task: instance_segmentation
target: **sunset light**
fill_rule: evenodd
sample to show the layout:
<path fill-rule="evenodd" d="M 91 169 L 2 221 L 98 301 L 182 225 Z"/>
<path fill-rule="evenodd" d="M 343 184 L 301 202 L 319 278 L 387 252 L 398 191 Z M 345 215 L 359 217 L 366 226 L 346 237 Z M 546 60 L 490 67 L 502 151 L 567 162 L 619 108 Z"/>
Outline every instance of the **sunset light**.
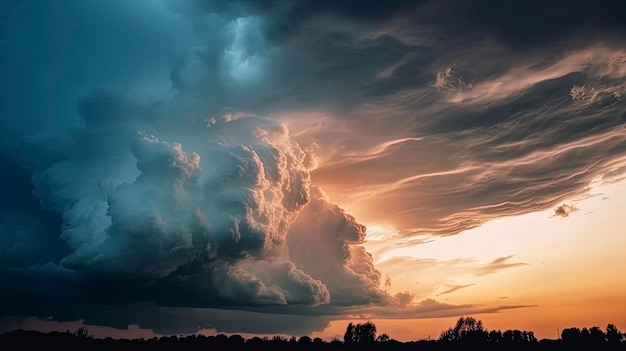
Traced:
<path fill-rule="evenodd" d="M 179 342 L 180 349 L 270 349 L 347 350 L 366 343 L 378 350 L 418 349 L 543 350 L 620 350 L 626 347 L 626 122 L 626 3 L 610 0 L 415 0 L 363 1 L 344 0 L 5 0 L 0 3 L 0 55 L 0 349 L 30 349 L 56 343 L 87 349 L 159 349 L 156 343 Z M 120 340 L 143 338 L 146 344 L 126 344 Z"/>

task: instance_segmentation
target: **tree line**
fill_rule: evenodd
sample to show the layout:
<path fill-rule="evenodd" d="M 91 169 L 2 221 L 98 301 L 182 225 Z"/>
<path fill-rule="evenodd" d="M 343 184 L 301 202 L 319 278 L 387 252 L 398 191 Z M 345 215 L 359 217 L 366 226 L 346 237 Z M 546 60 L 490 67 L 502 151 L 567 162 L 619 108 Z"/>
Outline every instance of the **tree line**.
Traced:
<path fill-rule="evenodd" d="M 18 330 L 0 335 L 0 350 L 97 350 L 107 351 L 178 350 L 182 351 L 211 350 L 241 351 L 266 349 L 271 350 L 301 350 L 305 351 L 328 350 L 426 350 L 509 350 L 514 351 L 537 350 L 554 351 L 577 350 L 626 350 L 626 336 L 610 323 L 604 330 L 597 327 L 579 329 L 574 327 L 563 329 L 558 340 L 546 339 L 538 340 L 532 331 L 512 330 L 486 330 L 481 321 L 471 317 L 461 317 L 454 326 L 442 331 L 438 339 L 403 342 L 395 340 L 385 333 L 377 335 L 377 329 L 374 323 L 349 323 L 342 340 L 336 338 L 330 341 L 306 336 L 286 338 L 282 336 L 245 338 L 240 335 L 227 336 L 223 334 L 213 336 L 195 335 L 154 337 L 150 339 L 95 339 L 86 328 L 82 327 L 74 331 L 42 333 L 35 331 Z"/>

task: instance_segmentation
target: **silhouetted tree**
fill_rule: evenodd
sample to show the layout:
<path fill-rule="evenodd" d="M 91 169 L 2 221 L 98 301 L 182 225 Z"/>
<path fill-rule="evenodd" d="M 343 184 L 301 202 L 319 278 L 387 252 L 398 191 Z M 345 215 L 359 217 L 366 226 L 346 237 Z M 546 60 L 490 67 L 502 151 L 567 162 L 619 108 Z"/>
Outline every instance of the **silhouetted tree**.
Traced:
<path fill-rule="evenodd" d="M 354 324 L 350 322 L 347 327 L 343 337 L 345 345 L 346 344 L 350 344 L 354 342 L 355 342 L 355 340 L 356 328 Z"/>
<path fill-rule="evenodd" d="M 621 342 L 623 335 L 617 328 L 616 326 L 612 324 L 608 324 L 606 328 L 606 339 L 608 344 L 610 348 L 613 348 Z"/>
<path fill-rule="evenodd" d="M 337 338 L 332 338 L 329 344 L 334 346 L 341 345 L 341 341 Z"/>
<path fill-rule="evenodd" d="M 279 335 L 276 335 L 272 337 L 271 341 L 277 343 L 283 343 L 287 341 L 288 340 L 284 337 Z"/>
<path fill-rule="evenodd" d="M 348 344 L 359 343 L 373 343 L 376 339 L 376 334 L 377 330 L 375 325 L 369 321 L 362 324 L 357 324 L 349 323 L 347 327 L 346 331 L 344 335 L 344 343 Z"/>
<path fill-rule="evenodd" d="M 324 342 L 324 340 L 318 337 L 317 337 L 313 339 L 313 343 L 316 344 L 323 344 Z"/>
<path fill-rule="evenodd" d="M 89 334 L 89 332 L 87 328 L 83 326 L 77 329 L 73 332 L 74 335 L 80 338 L 88 338 L 93 339 L 93 335 Z"/>
<path fill-rule="evenodd" d="M 247 340 L 246 342 L 247 344 L 260 346 L 264 344 L 267 340 L 263 340 L 262 338 L 256 336 L 252 338 Z"/>
<path fill-rule="evenodd" d="M 301 336 L 298 340 L 299 343 L 308 344 L 312 342 L 312 339 L 308 336 Z"/>
<path fill-rule="evenodd" d="M 498 344 L 503 342 L 503 336 L 501 331 L 499 330 L 493 330 L 488 333 L 488 342 L 491 343 Z"/>
<path fill-rule="evenodd" d="M 573 328 L 565 328 L 561 333 L 561 339 L 566 343 L 574 343 L 578 341 L 580 336 L 581 332 L 579 328 L 571 327 Z"/>
<path fill-rule="evenodd" d="M 500 343 L 509 345 L 514 344 L 521 344 L 532 343 L 537 342 L 533 332 L 528 331 L 514 330 L 506 330 L 501 336 Z"/>
<path fill-rule="evenodd" d="M 474 319 L 473 317 L 460 317 L 455 326 L 455 327 L 442 332 L 439 339 L 441 341 L 451 342 L 463 340 L 473 342 L 486 342 L 488 338 L 488 334 L 483 326 L 482 321 Z"/>
<path fill-rule="evenodd" d="M 229 344 L 239 348 L 245 343 L 245 338 L 240 335 L 234 334 L 236 335 L 231 335 L 229 338 Z"/>
<path fill-rule="evenodd" d="M 565 328 L 561 334 L 564 345 L 569 348 L 576 349 L 587 349 L 592 350 L 603 349 L 607 346 L 609 346 L 607 340 L 611 338 L 608 334 L 614 335 L 615 331 L 607 326 L 607 336 L 599 327 L 585 328 L 580 329 L 578 328 Z"/>
<path fill-rule="evenodd" d="M 384 333 L 380 335 L 376 338 L 377 343 L 378 342 L 389 342 L 391 339 L 388 334 Z"/>
<path fill-rule="evenodd" d="M 606 340 L 606 336 L 602 330 L 599 327 L 595 326 L 589 329 L 589 340 L 591 344 L 596 345 L 601 345 L 605 344 Z"/>

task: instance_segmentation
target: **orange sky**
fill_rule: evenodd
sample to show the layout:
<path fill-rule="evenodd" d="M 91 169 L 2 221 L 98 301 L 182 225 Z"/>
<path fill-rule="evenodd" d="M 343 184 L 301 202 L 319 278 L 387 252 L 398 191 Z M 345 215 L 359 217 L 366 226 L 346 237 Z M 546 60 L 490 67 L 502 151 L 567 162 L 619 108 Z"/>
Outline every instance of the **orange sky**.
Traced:
<path fill-rule="evenodd" d="M 429 297 L 452 304 L 500 305 L 525 305 L 532 306 L 493 313 L 475 314 L 490 329 L 515 329 L 532 330 L 538 338 L 555 338 L 557 328 L 599 326 L 604 329 L 609 322 L 626 329 L 626 258 L 623 254 L 626 241 L 623 231 L 626 221 L 621 212 L 626 205 L 626 182 L 595 187 L 590 193 L 596 196 L 573 202 L 578 209 L 565 218 L 554 217 L 552 210 L 499 219 L 459 234 L 447 237 L 431 237 L 430 242 L 383 253 L 384 257 L 375 257 L 376 265 L 392 279 L 391 292 L 409 289 L 413 283 L 423 281 L 430 289 L 422 290 L 415 284 L 416 301 Z M 385 332 L 398 340 L 412 340 L 438 336 L 441 330 L 453 325 L 457 317 L 443 318 L 396 320 L 374 320 L 380 332 Z M 397 268 L 384 262 L 399 256 L 416 259 L 432 259 L 431 266 L 422 265 L 416 270 L 408 269 L 405 262 Z M 487 274 L 475 273 L 486 267 L 480 263 L 492 262 L 494 258 L 512 256 L 509 260 L 520 265 L 511 265 Z M 324 332 L 315 334 L 328 337 L 341 334 L 349 320 L 334 321 Z M 451 283 L 468 286 L 447 294 L 440 295 Z M 369 244 L 374 250 L 378 247 L 375 242 Z M 453 265 L 455 259 L 465 260 Z M 386 271 L 384 267 L 396 269 Z"/>

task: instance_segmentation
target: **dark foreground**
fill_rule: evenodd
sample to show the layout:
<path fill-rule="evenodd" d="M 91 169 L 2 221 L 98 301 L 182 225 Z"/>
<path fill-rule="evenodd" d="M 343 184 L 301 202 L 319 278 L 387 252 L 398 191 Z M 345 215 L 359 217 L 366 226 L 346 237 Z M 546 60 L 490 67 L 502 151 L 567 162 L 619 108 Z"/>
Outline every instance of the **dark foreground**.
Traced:
<path fill-rule="evenodd" d="M 172 350 L 180 351 L 211 350 L 253 351 L 270 350 L 274 351 L 287 350 L 318 351 L 325 350 L 347 351 L 352 350 L 400 350 L 504 350 L 511 351 L 534 350 L 557 351 L 583 350 L 587 351 L 626 350 L 626 336 L 610 323 L 604 331 L 598 327 L 588 328 L 565 328 L 558 340 L 543 339 L 538 341 L 532 332 L 516 330 L 508 330 L 504 332 L 497 330 L 486 330 L 480 321 L 468 317 L 459 319 L 455 326 L 442 332 L 438 340 L 422 340 L 403 343 L 392 339 L 387 334 L 376 335 L 376 328 L 373 323 L 349 324 L 343 340 L 325 341 L 319 338 L 312 339 L 306 336 L 288 339 L 283 337 L 263 338 L 255 337 L 247 340 L 239 335 L 226 336 L 222 334 L 215 336 L 192 335 L 186 336 L 167 336 L 132 340 L 107 338 L 103 339 L 93 338 L 84 327 L 75 331 L 45 333 L 19 330 L 0 335 L 0 350 L 31 350 L 35 351 L 54 350 L 109 350 L 113 351 Z"/>

